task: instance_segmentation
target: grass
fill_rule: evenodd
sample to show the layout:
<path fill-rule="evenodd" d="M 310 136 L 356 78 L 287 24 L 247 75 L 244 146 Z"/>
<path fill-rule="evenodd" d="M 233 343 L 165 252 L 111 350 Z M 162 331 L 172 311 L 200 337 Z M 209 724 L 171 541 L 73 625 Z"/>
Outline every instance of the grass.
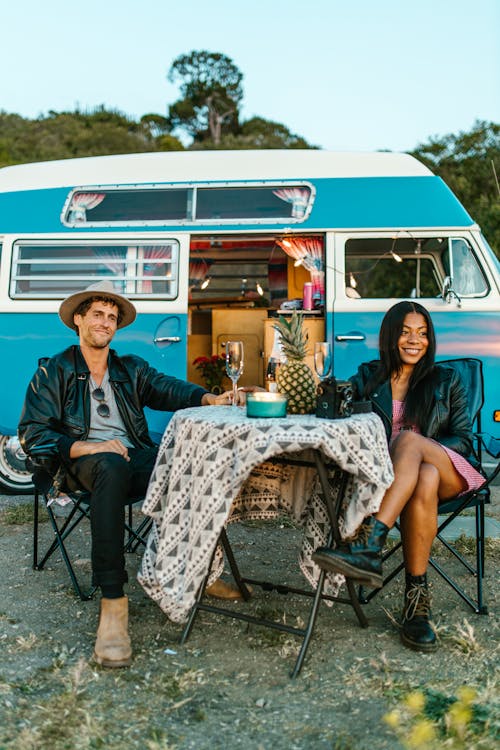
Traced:
<path fill-rule="evenodd" d="M 31 524 L 33 521 L 33 503 L 29 502 L 10 506 L 0 512 L 0 523 L 7 525 L 18 525 Z M 40 516 L 40 522 L 48 520 L 45 513 Z"/>

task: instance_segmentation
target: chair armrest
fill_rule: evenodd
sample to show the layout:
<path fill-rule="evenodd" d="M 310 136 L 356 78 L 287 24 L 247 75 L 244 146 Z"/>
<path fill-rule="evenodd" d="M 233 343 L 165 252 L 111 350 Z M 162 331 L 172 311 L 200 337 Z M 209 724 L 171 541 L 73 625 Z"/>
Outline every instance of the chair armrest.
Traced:
<path fill-rule="evenodd" d="M 28 453 L 26 463 L 28 470 L 32 472 L 34 485 L 40 490 L 45 493 L 49 491 L 54 481 L 60 470 L 60 458 L 56 442 L 49 442 L 42 444 L 33 446 Z"/>
<path fill-rule="evenodd" d="M 500 439 L 494 437 L 487 433 L 478 433 L 477 437 L 480 441 L 485 451 L 491 456 L 496 459 L 500 459 Z"/>

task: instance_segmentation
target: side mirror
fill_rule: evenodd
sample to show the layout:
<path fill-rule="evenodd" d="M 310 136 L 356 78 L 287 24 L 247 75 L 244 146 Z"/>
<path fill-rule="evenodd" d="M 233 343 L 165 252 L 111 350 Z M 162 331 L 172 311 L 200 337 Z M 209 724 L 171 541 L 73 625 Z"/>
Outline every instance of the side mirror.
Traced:
<path fill-rule="evenodd" d="M 449 301 L 448 297 L 452 286 L 452 280 L 451 276 L 446 276 L 443 281 L 441 292 L 442 299 L 445 301 Z"/>
<path fill-rule="evenodd" d="M 461 300 L 460 296 L 456 293 L 452 286 L 453 281 L 451 276 L 446 276 L 443 281 L 441 292 L 441 296 L 444 301 L 450 304 L 452 299 L 455 298 L 457 302 L 457 306 L 461 308 Z"/>

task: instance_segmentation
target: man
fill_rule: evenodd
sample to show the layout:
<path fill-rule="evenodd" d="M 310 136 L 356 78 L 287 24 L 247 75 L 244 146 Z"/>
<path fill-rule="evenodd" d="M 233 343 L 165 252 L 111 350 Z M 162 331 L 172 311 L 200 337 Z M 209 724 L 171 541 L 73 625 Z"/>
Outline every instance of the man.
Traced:
<path fill-rule="evenodd" d="M 71 491 L 82 487 L 90 492 L 91 551 L 93 583 L 101 589 L 102 597 L 94 657 L 98 663 L 108 667 L 121 667 L 130 665 L 132 652 L 128 629 L 128 601 L 123 588 L 127 578 L 124 555 L 124 508 L 128 498 L 144 496 L 158 451 L 150 438 L 143 407 L 169 411 L 195 406 L 231 404 L 232 394 L 228 392 L 216 396 L 198 386 L 158 372 L 136 355 L 119 356 L 109 346 L 117 330 L 131 324 L 136 318 L 135 306 L 126 298 L 114 291 L 111 281 L 102 281 L 68 297 L 61 304 L 59 314 L 63 323 L 77 332 L 79 343 L 52 357 L 39 367 L 28 388 L 19 426 L 19 437 L 27 455 L 38 446 L 55 444 L 65 478 L 65 488 Z M 238 598 L 239 592 L 217 580 L 208 593 L 224 598 Z"/>

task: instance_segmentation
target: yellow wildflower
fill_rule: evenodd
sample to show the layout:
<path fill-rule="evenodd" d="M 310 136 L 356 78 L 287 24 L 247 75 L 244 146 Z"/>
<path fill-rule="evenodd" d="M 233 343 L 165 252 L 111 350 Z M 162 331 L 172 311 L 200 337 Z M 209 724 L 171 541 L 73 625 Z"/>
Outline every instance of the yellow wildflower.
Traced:
<path fill-rule="evenodd" d="M 447 713 L 447 722 L 451 729 L 454 729 L 460 736 L 472 718 L 472 709 L 470 705 L 465 705 L 459 702 L 457 702 L 452 705 Z"/>
<path fill-rule="evenodd" d="M 423 719 L 416 722 L 411 729 L 408 736 L 407 743 L 408 747 L 413 748 L 421 748 L 425 750 L 434 739 L 436 735 L 435 727 L 430 720 Z"/>
<path fill-rule="evenodd" d="M 425 698 L 424 694 L 420 691 L 413 691 L 407 695 L 405 699 L 405 703 L 410 710 L 414 713 L 420 713 L 424 709 L 425 705 Z"/>
<path fill-rule="evenodd" d="M 468 705 L 473 702 L 476 697 L 476 691 L 472 688 L 468 686 L 461 686 L 457 691 L 457 696 L 461 703 Z"/>
<path fill-rule="evenodd" d="M 392 710 L 384 715 L 383 718 L 384 722 L 394 729 L 399 725 L 400 721 L 400 713 L 396 710 Z"/>

